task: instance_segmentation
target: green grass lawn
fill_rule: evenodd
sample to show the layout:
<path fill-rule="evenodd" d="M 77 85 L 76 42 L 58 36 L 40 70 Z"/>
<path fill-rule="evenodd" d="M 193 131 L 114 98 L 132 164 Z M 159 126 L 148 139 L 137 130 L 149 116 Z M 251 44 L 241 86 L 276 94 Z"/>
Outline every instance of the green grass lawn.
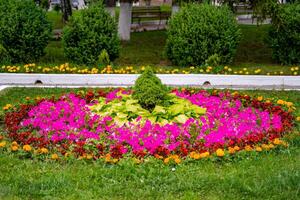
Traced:
<path fill-rule="evenodd" d="M 114 65 L 119 66 L 126 66 L 130 65 L 137 66 L 149 65 L 156 66 L 172 66 L 172 64 L 166 57 L 165 52 L 166 36 L 166 31 L 147 31 L 143 32 L 131 33 L 131 40 L 128 42 L 122 42 L 122 47 L 120 53 L 120 57 L 114 61 Z M 253 68 L 262 67 L 264 71 L 288 71 L 287 67 L 281 65 L 273 61 L 271 56 L 272 52 L 265 42 L 269 25 L 263 25 L 259 26 L 251 25 L 240 25 L 242 36 L 234 61 L 231 65 L 237 70 L 246 67 L 250 69 Z M 60 41 L 51 41 L 46 49 L 46 54 L 40 61 L 41 64 L 69 62 L 64 56 Z"/>
<path fill-rule="evenodd" d="M 173 166 L 167 166 L 158 162 L 151 162 L 138 165 L 129 164 L 129 162 L 122 162 L 116 165 L 109 165 L 97 162 L 74 161 L 58 162 L 19 159 L 15 156 L 0 152 L 0 199 L 190 199 L 290 199 L 300 199 L 300 153 L 299 124 L 295 131 L 294 140 L 289 139 L 290 143 L 289 149 L 267 152 L 256 155 L 250 154 L 242 159 L 238 158 L 231 160 L 215 162 L 211 161 L 185 162 L 175 167 L 175 171 L 171 171 Z M 58 95 L 78 89 L 51 89 L 11 88 L 0 92 L 0 108 L 8 103 L 16 103 L 26 97 L 47 96 Z M 271 98 L 280 98 L 294 102 L 298 110 L 296 114 L 299 115 L 300 103 L 300 92 L 292 91 L 243 91 L 250 95 L 260 95 Z"/>

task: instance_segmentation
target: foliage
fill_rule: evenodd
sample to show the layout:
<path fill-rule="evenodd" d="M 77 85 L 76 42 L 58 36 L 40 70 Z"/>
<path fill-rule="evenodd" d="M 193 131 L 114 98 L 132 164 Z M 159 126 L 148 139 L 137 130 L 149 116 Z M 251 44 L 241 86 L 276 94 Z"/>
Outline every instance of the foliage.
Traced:
<path fill-rule="evenodd" d="M 144 108 L 148 110 L 153 110 L 156 105 L 162 104 L 166 97 L 166 95 L 168 91 L 165 85 L 163 85 L 161 81 L 153 72 L 150 68 L 147 68 L 143 73 L 136 81 L 134 87 L 134 91 L 133 95 L 134 99 L 138 100 L 139 104 Z"/>
<path fill-rule="evenodd" d="M 281 10 L 276 17 L 276 21 L 273 20 L 271 29 L 269 32 L 269 42 L 270 46 L 273 50 L 273 57 L 278 61 L 283 64 L 300 64 L 300 3 L 294 4 L 285 5 Z"/>
<path fill-rule="evenodd" d="M 107 102 L 106 98 L 102 97 L 99 99 L 97 104 L 91 106 L 91 110 L 101 116 L 108 116 L 113 118 L 114 122 L 120 126 L 126 123 L 136 121 L 139 117 L 143 118 L 138 122 L 140 123 L 149 120 L 153 123 L 158 123 L 163 125 L 174 122 L 179 123 L 184 123 L 190 118 L 199 118 L 200 115 L 205 114 L 206 109 L 200 107 L 192 104 L 191 102 L 185 99 L 180 98 L 173 94 L 168 94 L 168 105 L 164 106 L 156 105 L 152 112 L 149 111 L 141 107 L 137 100 L 133 99 L 132 95 L 124 94 L 119 90 L 117 99 Z"/>
<path fill-rule="evenodd" d="M 221 58 L 217 55 L 219 54 L 214 54 L 210 56 L 205 62 L 207 65 L 211 66 L 215 66 L 215 67 L 219 65 L 221 62 Z"/>
<path fill-rule="evenodd" d="M 110 59 L 113 60 L 118 56 L 120 47 L 120 43 L 117 32 L 117 25 L 114 19 L 105 10 L 102 4 L 98 3 L 99 4 L 93 4 L 76 15 L 72 17 L 70 22 L 63 30 L 63 43 L 66 56 L 70 59 L 77 63 L 86 64 L 96 64 L 98 60 L 98 57 L 104 48 L 109 55 Z"/>
<path fill-rule="evenodd" d="M 51 27 L 43 10 L 35 5 L 35 3 L 31 0 L 12 0 L 8 1 L 4 0 L 0 0 L 0 44 L 5 48 L 9 55 L 12 62 L 17 63 L 23 62 L 24 63 L 32 62 L 44 55 L 44 50 L 48 43 L 50 36 L 51 31 Z"/>
<path fill-rule="evenodd" d="M 110 61 L 109 56 L 106 50 L 104 49 L 103 49 L 100 54 L 98 58 L 98 64 L 103 65 L 101 66 L 105 66 L 110 65 Z"/>
<path fill-rule="evenodd" d="M 182 66 L 193 65 L 200 65 L 204 64 L 206 59 L 215 54 L 218 54 L 223 64 L 232 62 L 238 43 L 240 37 L 240 33 L 235 19 L 229 8 L 225 6 L 217 7 L 206 4 L 196 5 L 197 4 L 184 7 L 175 15 L 170 19 L 169 24 L 168 35 L 166 49 L 166 53 L 168 57 L 174 64 Z"/>

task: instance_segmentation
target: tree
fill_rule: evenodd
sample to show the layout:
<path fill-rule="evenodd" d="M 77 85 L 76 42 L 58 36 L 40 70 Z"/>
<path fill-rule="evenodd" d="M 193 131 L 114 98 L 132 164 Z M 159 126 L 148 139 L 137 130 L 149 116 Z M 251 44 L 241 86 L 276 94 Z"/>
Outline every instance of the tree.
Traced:
<path fill-rule="evenodd" d="M 120 0 L 120 11 L 118 29 L 119 35 L 121 40 L 129 41 L 130 39 L 131 26 L 132 8 L 132 0 Z"/>
<path fill-rule="evenodd" d="M 72 16 L 72 11 L 71 0 L 61 0 L 61 8 L 63 15 L 63 21 L 66 22 L 68 21 L 70 16 Z"/>

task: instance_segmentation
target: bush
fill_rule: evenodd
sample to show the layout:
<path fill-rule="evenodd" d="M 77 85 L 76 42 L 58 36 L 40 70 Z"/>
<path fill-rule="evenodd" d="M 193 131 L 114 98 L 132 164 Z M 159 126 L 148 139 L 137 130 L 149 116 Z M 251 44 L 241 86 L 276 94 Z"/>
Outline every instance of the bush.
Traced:
<path fill-rule="evenodd" d="M 48 21 L 44 11 L 40 8 L 31 0 L 0 0 L 0 43 L 7 52 L 9 56 L 11 61 L 15 63 L 25 63 L 32 62 L 44 55 L 44 50 L 47 45 L 50 38 L 51 30 L 51 25 Z"/>
<path fill-rule="evenodd" d="M 161 80 L 156 76 L 150 68 L 147 68 L 144 73 L 136 80 L 135 85 L 133 89 L 134 91 L 133 96 L 139 103 L 142 107 L 150 111 L 152 111 L 156 105 L 162 104 L 165 99 L 168 92 L 167 88 L 166 86 L 162 84 Z"/>
<path fill-rule="evenodd" d="M 102 3 L 97 3 L 89 6 L 89 8 L 81 11 L 78 15 L 74 15 L 71 19 L 69 24 L 64 28 L 63 33 L 63 40 L 64 50 L 67 57 L 73 61 L 79 64 L 88 64 L 92 65 L 97 63 L 99 55 L 101 54 L 102 50 L 106 50 L 109 55 L 109 60 L 114 60 L 119 54 L 120 45 L 120 41 L 118 37 L 117 29 L 117 25 L 115 21 L 108 12 L 106 12 L 104 8 Z"/>
<path fill-rule="evenodd" d="M 295 4 L 285 5 L 280 11 L 273 22 L 272 26 L 269 32 L 269 44 L 273 51 L 273 58 L 279 62 L 283 64 L 300 64 L 300 3 Z"/>
<path fill-rule="evenodd" d="M 168 57 L 174 64 L 182 66 L 195 65 L 203 65 L 207 59 L 214 54 L 218 55 L 221 60 L 221 64 L 227 64 L 233 61 L 240 36 L 240 32 L 233 14 L 227 6 L 218 7 L 205 4 L 190 4 L 183 8 L 170 19 L 169 24 L 168 35 L 166 49 L 166 53 Z"/>

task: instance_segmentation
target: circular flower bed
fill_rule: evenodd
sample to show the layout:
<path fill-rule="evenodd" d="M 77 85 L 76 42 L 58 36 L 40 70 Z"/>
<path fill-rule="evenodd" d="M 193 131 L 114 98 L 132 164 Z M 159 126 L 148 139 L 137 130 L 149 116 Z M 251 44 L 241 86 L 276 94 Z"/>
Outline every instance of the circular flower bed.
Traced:
<path fill-rule="evenodd" d="M 21 151 L 30 157 L 34 155 L 54 160 L 70 156 L 82 159 L 103 159 L 107 162 L 114 163 L 124 157 L 132 157 L 140 161 L 147 157 L 153 157 L 163 159 L 165 163 L 173 162 L 180 163 L 182 159 L 199 159 L 209 157 L 219 157 L 228 156 L 239 152 L 268 150 L 274 148 L 278 145 L 288 145 L 279 138 L 292 129 L 294 118 L 290 112 L 285 110 L 280 106 L 267 101 L 263 101 L 262 97 L 254 98 L 236 93 L 217 91 L 210 92 L 203 90 L 198 91 L 182 89 L 183 90 L 174 89 L 170 95 L 169 105 L 157 106 L 150 112 L 140 107 L 131 97 L 132 90 L 117 89 L 109 92 L 100 89 L 98 93 L 90 92 L 85 93 L 81 92 L 64 95 L 57 99 L 53 98 L 47 99 L 38 99 L 27 104 L 23 104 L 18 107 L 6 106 L 5 121 L 7 135 L 12 143 L 8 144 L 0 136 L 0 148 L 6 147 L 10 152 Z M 292 103 L 283 101 L 278 104 L 287 104 L 292 110 Z"/>

